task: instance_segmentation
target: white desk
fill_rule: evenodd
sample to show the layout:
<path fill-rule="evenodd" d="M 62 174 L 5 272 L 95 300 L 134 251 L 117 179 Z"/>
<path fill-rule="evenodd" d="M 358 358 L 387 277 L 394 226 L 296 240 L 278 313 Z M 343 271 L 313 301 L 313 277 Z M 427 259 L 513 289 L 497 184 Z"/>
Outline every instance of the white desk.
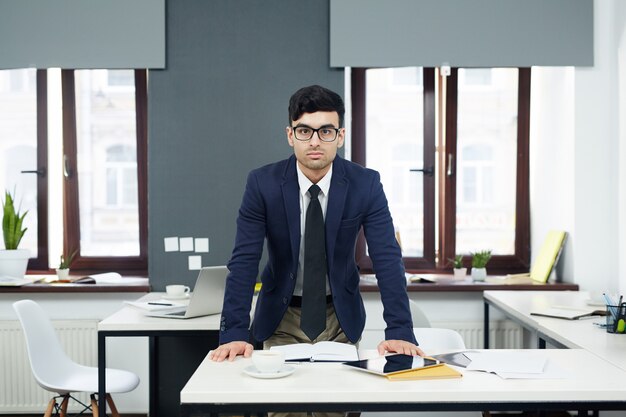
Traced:
<path fill-rule="evenodd" d="M 105 376 L 103 371 L 106 366 L 106 337 L 130 337 L 143 336 L 149 338 L 149 371 L 150 375 L 149 388 L 149 416 L 154 417 L 159 416 L 159 392 L 163 390 L 163 386 L 159 386 L 159 372 L 157 364 L 157 357 L 159 350 L 159 338 L 166 336 L 185 337 L 193 337 L 213 335 L 217 341 L 220 324 L 220 314 L 184 320 L 146 317 L 142 311 L 134 307 L 126 306 L 103 320 L 98 325 L 98 342 L 99 398 L 104 398 Z M 159 299 L 164 293 L 150 293 L 139 299 L 145 301 Z M 106 401 L 100 401 L 99 410 L 101 416 L 105 415 Z M 206 346 L 207 351 L 216 346 Z M 173 398 L 174 403 L 178 404 L 178 398 Z M 181 360 L 179 359 L 172 359 L 173 363 Z M 176 392 L 180 389 L 181 383 Z"/>
<path fill-rule="evenodd" d="M 574 374 L 570 379 L 555 379 L 504 380 L 493 374 L 462 370 L 464 377 L 457 379 L 410 381 L 389 381 L 382 377 L 350 369 L 336 363 L 297 363 L 295 373 L 283 379 L 255 379 L 244 374 L 241 370 L 252 363 L 250 358 L 239 357 L 233 362 L 212 362 L 207 356 L 180 393 L 182 416 L 192 416 L 226 413 L 281 411 L 491 411 L 548 410 L 626 410 L 626 372 L 584 350 L 568 350 L 543 350 L 548 359 Z"/>
<path fill-rule="evenodd" d="M 589 297 L 588 292 L 568 292 L 504 291 L 487 291 L 483 293 L 487 318 L 489 306 L 496 307 L 506 315 L 526 328 L 537 333 L 540 340 L 540 347 L 544 346 L 546 340 L 558 346 L 569 348 L 582 348 L 604 359 L 626 371 L 626 335 L 606 333 L 606 330 L 592 324 L 597 321 L 605 321 L 604 317 L 599 317 L 577 320 L 568 320 L 530 315 L 531 311 L 547 308 L 554 305 L 598 309 L 605 309 L 600 306 L 587 306 L 586 301 Z"/>

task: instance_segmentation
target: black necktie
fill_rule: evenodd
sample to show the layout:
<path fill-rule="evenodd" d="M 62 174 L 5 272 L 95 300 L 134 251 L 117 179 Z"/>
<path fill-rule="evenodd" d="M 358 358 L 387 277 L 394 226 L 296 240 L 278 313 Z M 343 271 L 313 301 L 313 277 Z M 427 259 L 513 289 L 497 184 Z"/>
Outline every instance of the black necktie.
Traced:
<path fill-rule="evenodd" d="M 304 248 L 303 292 L 302 297 L 301 328 L 312 342 L 326 328 L 326 276 L 327 270 L 326 259 L 324 218 L 318 196 L 320 189 L 317 185 L 312 185 L 309 189 L 311 199 L 306 212 Z"/>

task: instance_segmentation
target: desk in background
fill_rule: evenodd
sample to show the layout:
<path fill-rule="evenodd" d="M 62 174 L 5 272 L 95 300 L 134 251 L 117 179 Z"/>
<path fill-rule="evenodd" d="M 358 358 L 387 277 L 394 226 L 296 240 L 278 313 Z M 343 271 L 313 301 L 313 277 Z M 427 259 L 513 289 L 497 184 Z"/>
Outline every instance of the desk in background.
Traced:
<path fill-rule="evenodd" d="M 184 384 L 192 374 L 209 350 L 218 345 L 220 314 L 183 320 L 146 317 L 142 311 L 131 306 L 127 306 L 98 323 L 98 342 L 99 398 L 104 398 L 106 355 L 106 337 L 149 337 L 149 413 L 150 417 L 165 416 L 170 417 L 179 415 L 179 393 Z M 159 299 L 163 293 L 150 293 L 139 299 L 143 301 Z M 100 415 L 105 416 L 106 401 L 100 401 L 99 407 Z"/>
<path fill-rule="evenodd" d="M 484 295 L 485 311 L 485 335 L 488 335 L 489 317 L 489 306 L 495 307 L 500 310 L 508 317 L 530 331 L 537 333 L 539 348 L 545 347 L 546 341 L 558 347 L 571 348 L 575 349 L 582 348 L 615 365 L 626 371 L 626 335 L 608 333 L 605 329 L 592 325 L 596 321 L 605 321 L 604 317 L 587 318 L 578 320 L 570 320 L 530 315 L 531 311 L 543 309 L 553 306 L 567 306 L 575 308 L 596 309 L 605 309 L 601 306 L 588 306 L 586 303 L 589 297 L 588 292 L 572 292 L 568 291 L 558 292 L 514 291 L 485 291 Z M 489 346 L 489 341 L 487 336 L 485 342 L 485 349 Z"/>
<path fill-rule="evenodd" d="M 570 370 L 572 377 L 565 379 L 504 380 L 493 374 L 482 372 L 465 372 L 463 378 L 419 381 L 389 381 L 382 377 L 349 369 L 338 363 L 297 363 L 295 373 L 283 379 L 256 379 L 243 374 L 242 369 L 252 364 L 251 359 L 239 358 L 233 362 L 216 363 L 206 357 L 180 393 L 182 416 L 215 415 L 219 413 L 252 413 L 274 411 L 475 411 L 564 410 L 626 410 L 626 372 L 584 350 L 544 350 L 545 355 L 563 369 Z M 375 351 L 361 352 L 359 356 L 377 356 Z"/>
<path fill-rule="evenodd" d="M 500 283 L 472 281 L 469 274 L 465 280 L 455 280 L 451 274 L 415 274 L 416 277 L 422 276 L 429 279 L 422 282 L 410 282 L 406 285 L 408 293 L 415 292 L 480 292 L 494 290 L 508 290 L 563 291 L 567 290 L 576 291 L 580 288 L 577 284 L 560 282 L 556 283 L 541 283 L 535 282 L 521 283 Z M 361 292 L 377 292 L 379 291 L 374 274 L 366 274 L 361 276 L 360 286 L 359 287 Z"/>

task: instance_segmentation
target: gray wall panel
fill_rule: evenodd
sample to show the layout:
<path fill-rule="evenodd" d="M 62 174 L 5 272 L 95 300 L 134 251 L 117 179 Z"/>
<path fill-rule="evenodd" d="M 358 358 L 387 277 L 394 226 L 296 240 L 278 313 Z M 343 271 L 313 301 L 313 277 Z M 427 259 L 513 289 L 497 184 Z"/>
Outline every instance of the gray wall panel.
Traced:
<path fill-rule="evenodd" d="M 195 1 L 169 0 L 167 4 L 167 69 L 150 71 L 149 79 L 149 270 L 152 287 L 158 291 L 171 282 L 193 283 L 198 272 L 187 270 L 187 253 L 164 251 L 163 238 L 169 236 L 210 237 L 210 253 L 202 254 L 204 266 L 225 264 L 230 257 L 234 241 L 236 217 L 248 172 L 257 167 L 289 156 L 292 152 L 285 135 L 288 99 L 295 90 L 305 85 L 318 83 L 342 93 L 344 88 L 343 70 L 329 69 L 329 0 L 311 0 L 304 2 L 285 0 L 227 0 Z"/>
<path fill-rule="evenodd" d="M 454 66 L 477 67 L 506 66 L 593 66 L 593 0 L 336 0 L 331 0 L 331 63 L 332 67 L 439 66 L 445 63 Z"/>

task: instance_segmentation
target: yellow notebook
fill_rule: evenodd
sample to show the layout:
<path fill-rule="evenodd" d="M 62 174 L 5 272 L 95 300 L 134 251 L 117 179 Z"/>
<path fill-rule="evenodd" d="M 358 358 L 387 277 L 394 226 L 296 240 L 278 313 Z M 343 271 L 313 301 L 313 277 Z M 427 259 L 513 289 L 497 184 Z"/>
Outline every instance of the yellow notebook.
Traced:
<path fill-rule="evenodd" d="M 421 369 L 392 374 L 386 376 L 389 380 L 394 381 L 423 380 L 432 379 L 437 379 L 458 378 L 462 377 L 462 374 L 454 369 L 445 364 L 439 364 L 439 365 L 428 367 Z"/>
<path fill-rule="evenodd" d="M 557 261 L 565 240 L 566 235 L 566 231 L 553 231 L 548 232 L 540 251 L 537 257 L 531 267 L 530 274 L 530 278 L 534 281 L 545 283 L 547 282 L 553 268 Z"/>

